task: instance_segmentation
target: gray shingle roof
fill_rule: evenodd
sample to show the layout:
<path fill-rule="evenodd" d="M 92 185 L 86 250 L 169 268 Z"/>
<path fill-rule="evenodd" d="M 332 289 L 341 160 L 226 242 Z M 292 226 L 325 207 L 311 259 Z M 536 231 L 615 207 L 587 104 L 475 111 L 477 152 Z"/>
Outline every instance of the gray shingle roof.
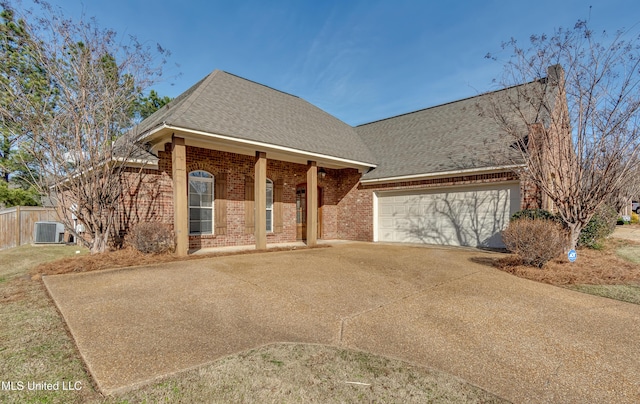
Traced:
<path fill-rule="evenodd" d="M 300 98 L 225 72 L 216 70 L 164 107 L 143 121 L 137 128 L 137 133 L 142 134 L 165 123 L 169 125 L 247 140 L 260 142 L 372 164 L 376 162 L 368 148 L 352 127 Z"/>
<path fill-rule="evenodd" d="M 130 160 L 136 160 L 143 161 L 147 164 L 153 165 L 157 165 L 159 160 L 157 156 L 145 149 L 145 145 L 139 143 L 132 139 L 133 135 L 132 133 L 127 133 L 116 140 L 112 150 L 113 156 Z"/>
<path fill-rule="evenodd" d="M 512 146 L 514 140 L 502 134 L 502 129 L 487 112 L 493 103 L 528 103 L 527 99 L 552 96 L 546 90 L 546 79 L 425 109 L 362 125 L 354 128 L 300 98 L 217 69 L 138 125 L 135 132 L 142 135 L 163 124 L 279 146 L 377 165 L 375 169 L 364 175 L 362 179 L 372 179 L 429 174 L 469 169 L 479 169 L 511 164 L 518 160 L 519 154 Z M 544 116 L 532 109 L 530 122 L 545 120 Z M 521 130 L 526 136 L 526 125 Z"/>
<path fill-rule="evenodd" d="M 481 111 L 487 111 L 490 105 L 508 92 L 513 95 L 524 86 L 534 86 L 539 89 L 543 81 L 537 81 L 512 88 L 465 99 L 358 126 L 356 129 L 373 154 L 378 165 L 375 169 L 364 175 L 362 179 L 377 179 L 401 176 L 417 175 L 468 169 L 485 168 L 511 164 L 520 156 L 514 148 L 509 147 L 514 139 L 501 135 L 501 128 L 492 117 Z"/>

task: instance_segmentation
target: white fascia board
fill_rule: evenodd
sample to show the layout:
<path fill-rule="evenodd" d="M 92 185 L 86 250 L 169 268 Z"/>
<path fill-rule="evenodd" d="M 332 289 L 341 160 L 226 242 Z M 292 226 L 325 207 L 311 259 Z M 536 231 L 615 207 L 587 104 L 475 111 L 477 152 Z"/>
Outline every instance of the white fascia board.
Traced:
<path fill-rule="evenodd" d="M 425 179 L 442 178 L 457 175 L 474 175 L 510 171 L 523 168 L 524 164 L 518 165 L 510 165 L 490 167 L 469 169 L 432 173 L 410 175 L 402 176 L 388 177 L 376 179 L 367 179 L 359 180 L 363 184 L 369 184 L 384 183 L 406 181 L 412 181 Z"/>
<path fill-rule="evenodd" d="M 258 150 L 270 151 L 269 150 L 305 156 L 310 160 L 316 161 L 319 160 L 331 161 L 347 165 L 360 167 L 375 168 L 376 164 L 369 163 L 347 159 L 292 148 L 255 141 L 201 131 L 164 124 L 153 129 L 141 138 L 150 137 L 156 133 L 164 129 L 193 134 L 236 143 L 252 147 Z"/>
<path fill-rule="evenodd" d="M 150 162 L 144 159 L 130 159 L 119 157 L 113 158 L 113 157 L 106 161 L 108 164 L 112 164 L 114 162 L 124 162 L 127 166 L 132 167 L 145 168 L 154 169 L 158 169 L 158 164 Z M 94 167 L 90 167 L 88 170 L 77 172 L 70 176 L 52 185 L 48 187 L 52 190 L 56 185 L 63 184 L 84 174 L 87 172 L 93 171 Z M 105 163 L 100 163 L 101 165 Z"/>
<path fill-rule="evenodd" d="M 146 132 L 144 132 L 138 136 L 136 140 L 140 141 L 144 139 L 152 137 L 157 133 L 161 131 L 167 127 L 167 125 L 163 123 L 164 124 L 162 124 L 151 129 Z"/>
<path fill-rule="evenodd" d="M 111 159 L 111 161 L 122 162 L 126 163 L 127 166 L 136 167 L 148 168 L 153 169 L 158 169 L 158 164 L 145 159 L 129 158 L 117 157 Z"/>

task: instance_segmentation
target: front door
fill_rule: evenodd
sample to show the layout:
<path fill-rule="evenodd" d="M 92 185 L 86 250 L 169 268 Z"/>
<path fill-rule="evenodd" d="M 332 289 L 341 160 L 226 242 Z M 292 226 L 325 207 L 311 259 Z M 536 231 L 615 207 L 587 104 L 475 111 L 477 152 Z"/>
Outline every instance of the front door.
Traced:
<path fill-rule="evenodd" d="M 297 240 L 306 240 L 307 236 L 306 233 L 307 215 L 306 184 L 302 184 L 297 187 L 296 192 L 296 232 Z M 322 189 L 318 187 L 318 239 L 321 239 L 322 230 Z"/>

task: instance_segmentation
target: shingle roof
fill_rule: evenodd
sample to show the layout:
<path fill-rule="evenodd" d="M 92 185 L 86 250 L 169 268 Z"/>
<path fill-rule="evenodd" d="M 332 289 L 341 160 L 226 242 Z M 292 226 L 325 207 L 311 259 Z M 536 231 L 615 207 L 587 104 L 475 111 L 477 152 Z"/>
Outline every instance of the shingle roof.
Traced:
<path fill-rule="evenodd" d="M 163 124 L 241 139 L 254 141 L 366 163 L 374 164 L 375 160 L 368 148 L 352 127 L 300 98 L 242 78 L 223 71 L 216 70 L 164 107 L 143 121 L 137 128 L 137 133 L 143 135 L 150 130 Z"/>
<path fill-rule="evenodd" d="M 501 135 L 501 128 L 491 116 L 482 112 L 487 110 L 498 99 L 502 92 L 519 92 L 523 86 L 532 86 L 539 89 L 544 81 L 537 81 L 512 88 L 465 99 L 370 123 L 358 126 L 356 130 L 374 155 L 378 164 L 377 168 L 364 175 L 363 179 L 376 179 L 493 167 L 512 163 L 519 155 L 515 149 L 509 147 L 513 140 Z"/>
<path fill-rule="evenodd" d="M 492 104 L 518 102 L 532 105 L 531 98 L 553 96 L 547 92 L 545 79 L 369 123 L 354 128 L 300 98 L 217 69 L 138 125 L 135 132 L 142 135 L 163 124 L 209 133 L 269 144 L 371 164 L 378 167 L 362 176 L 364 180 L 438 173 L 469 169 L 479 169 L 511 164 L 518 159 L 519 153 L 511 146 L 513 140 L 501 134 L 502 129 L 488 112 Z M 543 121 L 545 117 L 533 109 L 530 122 Z M 526 136 L 526 126 L 521 129 Z"/>
<path fill-rule="evenodd" d="M 112 150 L 114 158 L 115 157 L 123 158 L 129 160 L 138 160 L 147 164 L 153 165 L 157 165 L 159 160 L 157 156 L 145 149 L 144 145 L 132 139 L 133 135 L 132 133 L 128 133 L 116 139 Z"/>

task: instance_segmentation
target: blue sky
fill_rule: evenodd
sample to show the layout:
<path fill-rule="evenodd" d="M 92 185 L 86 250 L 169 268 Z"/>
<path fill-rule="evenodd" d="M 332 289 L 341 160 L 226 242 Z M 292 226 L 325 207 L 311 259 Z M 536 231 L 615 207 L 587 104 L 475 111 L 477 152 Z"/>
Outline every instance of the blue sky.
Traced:
<path fill-rule="evenodd" d="M 356 125 L 468 97 L 495 88 L 491 80 L 500 77 L 503 62 L 484 59 L 486 53 L 499 51 L 501 42 L 513 37 L 524 43 L 531 34 L 547 33 L 558 27 L 572 27 L 578 19 L 588 19 L 595 30 L 638 27 L 640 20 L 640 4 L 635 0 L 541 0 L 533 2 L 492 0 L 466 1 L 369 0 L 365 1 L 331 0 L 172 1 L 162 0 L 49 0 L 71 17 L 95 16 L 102 27 L 115 29 L 119 34 L 136 36 L 140 41 L 159 44 L 173 52 L 165 71 L 165 80 L 153 87 L 161 94 L 175 97 L 215 69 L 220 69 L 301 97 L 351 125 Z"/>

